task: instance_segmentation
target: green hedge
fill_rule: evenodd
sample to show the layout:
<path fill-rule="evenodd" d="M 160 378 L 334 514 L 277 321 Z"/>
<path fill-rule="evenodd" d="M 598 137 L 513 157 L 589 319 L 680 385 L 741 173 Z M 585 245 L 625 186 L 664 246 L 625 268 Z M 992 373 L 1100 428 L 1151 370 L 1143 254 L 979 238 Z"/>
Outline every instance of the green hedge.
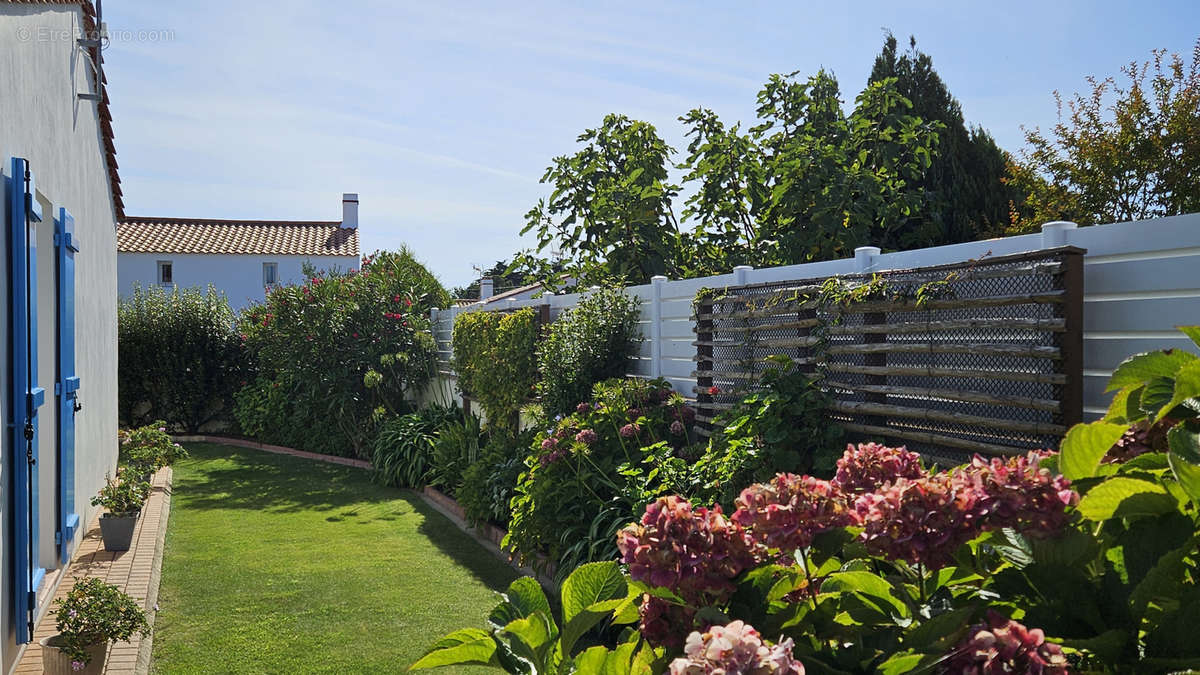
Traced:
<path fill-rule="evenodd" d="M 515 428 L 520 409 L 532 398 L 537 377 L 535 357 L 535 347 L 538 323 L 536 314 L 529 307 L 507 314 L 480 311 L 463 313 L 456 317 L 453 329 L 453 367 L 457 375 L 459 390 L 478 401 L 492 427 Z"/>
<path fill-rule="evenodd" d="M 232 420 L 232 395 L 245 377 L 246 357 L 235 329 L 236 318 L 225 297 L 211 287 L 167 290 L 157 286 L 145 288 L 136 286 L 131 296 L 121 299 L 118 306 L 118 404 L 120 424 L 131 427 L 144 425 L 156 420 L 165 420 L 169 427 L 189 431 L 219 426 Z"/>

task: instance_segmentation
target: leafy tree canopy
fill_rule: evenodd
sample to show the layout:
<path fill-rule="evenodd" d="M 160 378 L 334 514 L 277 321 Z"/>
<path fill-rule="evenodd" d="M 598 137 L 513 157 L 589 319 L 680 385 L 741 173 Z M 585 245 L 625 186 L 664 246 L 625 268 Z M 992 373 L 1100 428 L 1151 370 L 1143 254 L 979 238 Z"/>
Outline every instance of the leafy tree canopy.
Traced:
<path fill-rule="evenodd" d="M 1014 183 L 1029 194 L 1026 202 L 1012 214 L 1012 232 L 1031 231 L 1042 223 L 1055 220 L 1071 220 L 1083 225 L 1129 221 L 1200 211 L 1200 39 L 1194 49 L 1190 66 L 1177 54 L 1168 58 L 1165 50 L 1155 50 L 1148 62 L 1133 62 L 1121 69 L 1121 79 L 1087 77 L 1089 91 L 1066 100 L 1055 91 L 1059 122 L 1047 133 L 1038 128 L 1026 131 L 1027 146 L 1013 166 Z"/>

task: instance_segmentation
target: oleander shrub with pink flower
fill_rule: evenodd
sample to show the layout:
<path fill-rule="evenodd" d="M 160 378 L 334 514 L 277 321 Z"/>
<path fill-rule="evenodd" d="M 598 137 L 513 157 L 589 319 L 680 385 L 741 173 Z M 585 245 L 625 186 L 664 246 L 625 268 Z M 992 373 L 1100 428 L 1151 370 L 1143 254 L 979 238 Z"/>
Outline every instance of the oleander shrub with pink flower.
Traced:
<path fill-rule="evenodd" d="M 243 433 L 259 440 L 327 454 L 367 457 L 380 424 L 387 418 L 410 412 L 409 401 L 433 375 L 436 347 L 429 331 L 429 309 L 446 306 L 450 298 L 437 280 L 407 249 L 365 256 L 360 270 L 312 271 L 302 284 L 269 289 L 264 301 L 242 312 L 238 328 L 254 369 L 235 397 L 235 414 Z"/>
<path fill-rule="evenodd" d="M 572 413 L 548 422 L 549 427 L 536 437 L 516 485 L 511 504 L 512 514 L 505 546 L 535 565 L 548 560 L 565 574 L 583 562 L 616 558 L 615 532 L 661 494 L 687 490 L 686 479 L 695 412 L 665 380 L 613 379 L 597 384 L 590 400 L 575 403 Z"/>

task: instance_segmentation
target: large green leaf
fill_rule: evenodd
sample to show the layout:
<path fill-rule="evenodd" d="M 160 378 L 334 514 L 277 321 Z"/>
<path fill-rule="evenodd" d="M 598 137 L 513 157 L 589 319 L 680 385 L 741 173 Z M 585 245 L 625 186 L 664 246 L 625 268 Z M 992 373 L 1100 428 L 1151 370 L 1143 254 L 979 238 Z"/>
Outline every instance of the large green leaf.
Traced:
<path fill-rule="evenodd" d="M 830 574 L 821 584 L 821 595 L 838 592 L 850 592 L 863 596 L 867 599 L 881 602 L 888 606 L 890 610 L 880 605 L 879 610 L 898 616 L 905 617 L 910 614 L 908 606 L 896 595 L 892 586 L 886 579 L 871 572 L 863 571 L 849 571 Z"/>
<path fill-rule="evenodd" d="M 1170 410 L 1169 404 L 1174 395 L 1175 385 L 1174 379 L 1170 377 L 1159 377 L 1148 382 L 1143 390 L 1139 403 L 1140 409 L 1152 421 L 1158 419 L 1163 410 Z"/>
<path fill-rule="evenodd" d="M 1155 515 L 1168 512 L 1176 508 L 1175 500 L 1162 485 L 1149 481 L 1126 477 L 1113 477 L 1091 488 L 1078 504 L 1078 510 L 1085 518 L 1095 521 L 1102 521 L 1114 517 L 1127 517 L 1141 515 Z"/>
<path fill-rule="evenodd" d="M 548 600 L 537 581 L 529 577 L 522 577 L 513 581 L 503 595 L 503 601 L 489 614 L 489 622 L 497 628 L 503 628 L 516 619 L 523 618 L 539 612 L 548 617 L 553 616 Z"/>
<path fill-rule="evenodd" d="M 1089 424 L 1077 424 L 1069 430 L 1061 445 L 1061 453 L 1059 468 L 1063 475 L 1072 480 L 1095 476 L 1102 459 L 1105 455 L 1126 431 L 1127 426 L 1098 420 Z"/>
<path fill-rule="evenodd" d="M 568 623 L 578 614 L 598 602 L 625 598 L 627 594 L 627 584 L 616 561 L 607 561 L 584 564 L 571 573 L 563 583 L 561 593 L 564 624 Z"/>
<path fill-rule="evenodd" d="M 1184 559 L 1195 551 L 1195 542 L 1191 541 L 1186 545 L 1172 551 L 1161 557 L 1157 563 L 1134 588 L 1130 597 L 1130 611 L 1135 620 L 1140 620 L 1151 604 L 1160 599 L 1176 600 L 1183 585 L 1185 568 Z"/>
<path fill-rule="evenodd" d="M 1115 369 L 1109 381 L 1106 391 L 1118 390 L 1131 385 L 1143 384 L 1160 377 L 1173 377 L 1182 365 L 1197 359 L 1196 355 L 1180 350 L 1163 350 L 1134 355 L 1128 358 Z"/>
<path fill-rule="evenodd" d="M 1190 424 L 1180 424 L 1171 429 L 1167 435 L 1169 447 L 1168 463 L 1179 484 L 1193 501 L 1200 504 L 1200 429 Z"/>
<path fill-rule="evenodd" d="M 1200 359 L 1183 365 L 1177 372 L 1174 378 L 1174 385 L 1171 399 L 1169 403 L 1161 408 L 1155 419 L 1161 419 L 1178 406 L 1193 398 L 1200 397 Z"/>
<path fill-rule="evenodd" d="M 1200 348 L 1200 326 L 1177 326 L 1176 328 L 1186 335 Z"/>
<path fill-rule="evenodd" d="M 490 634 L 480 629 L 463 629 L 449 634 L 437 641 L 430 649 L 428 653 L 411 666 L 410 670 L 426 669 L 452 665 L 475 664 L 496 665 L 496 642 Z"/>
<path fill-rule="evenodd" d="M 555 638 L 557 632 L 549 616 L 540 612 L 510 622 L 501 632 L 510 639 L 510 645 L 516 654 L 536 665 L 538 672 L 548 672 L 551 653 L 556 645 Z"/>

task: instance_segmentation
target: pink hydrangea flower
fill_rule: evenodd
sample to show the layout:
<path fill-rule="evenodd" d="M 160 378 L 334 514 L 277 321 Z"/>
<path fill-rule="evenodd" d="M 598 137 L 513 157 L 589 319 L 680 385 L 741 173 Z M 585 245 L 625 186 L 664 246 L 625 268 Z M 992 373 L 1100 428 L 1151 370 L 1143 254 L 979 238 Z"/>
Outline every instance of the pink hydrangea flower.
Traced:
<path fill-rule="evenodd" d="M 951 563 L 953 551 L 973 536 L 967 515 L 973 507 L 973 494 L 956 495 L 947 473 L 916 479 L 898 478 L 877 492 L 860 494 L 854 502 L 854 508 L 864 528 L 861 537 L 870 554 L 922 564 L 932 569 L 938 569 Z"/>
<path fill-rule="evenodd" d="M 985 622 L 972 627 L 963 641 L 959 643 L 951 654 L 944 672 L 954 675 L 997 675 L 1013 673 L 1027 673 L 1033 675 L 1066 675 L 1069 671 L 1069 664 L 1059 645 L 1047 642 L 1041 629 L 1029 629 L 1017 622 L 1006 618 L 993 610 L 989 610 Z"/>
<path fill-rule="evenodd" d="M 854 512 L 847 508 L 844 498 L 835 486 L 829 482 L 811 477 L 791 474 L 779 474 L 769 482 L 752 485 L 744 490 L 735 502 L 738 507 L 729 519 L 751 532 L 755 540 L 764 547 L 786 554 L 810 546 L 815 535 L 822 532 L 854 524 L 856 520 Z"/>
<path fill-rule="evenodd" d="M 1078 494 L 1070 488 L 1070 480 L 1041 467 L 1039 462 L 1051 453 L 1035 451 L 1022 456 L 986 459 L 976 455 L 969 465 L 955 470 L 952 474 L 952 483 L 956 492 L 970 494 L 973 507 L 969 518 L 981 531 L 1010 527 L 1024 533 L 1043 535 L 1060 531 L 1067 521 L 1066 507 L 1078 504 Z"/>
<path fill-rule="evenodd" d="M 619 433 L 622 438 L 634 438 L 641 429 L 636 424 L 631 423 L 623 426 L 619 429 Z"/>
<path fill-rule="evenodd" d="M 723 626 L 713 626 L 703 633 L 693 632 L 688 636 L 684 649 L 685 655 L 674 660 L 670 665 L 670 675 L 706 675 L 718 673 L 725 675 L 804 675 L 805 670 L 802 664 L 792 656 L 793 641 L 789 638 L 773 646 L 764 642 L 757 630 L 739 620 Z"/>
<path fill-rule="evenodd" d="M 907 451 L 905 447 L 893 448 L 874 443 L 861 443 L 856 446 L 849 443 L 842 458 L 838 460 L 836 474 L 832 481 L 841 491 L 850 494 L 856 494 L 873 491 L 898 478 L 917 479 L 926 474 L 918 454 Z"/>
<path fill-rule="evenodd" d="M 575 440 L 586 445 L 590 445 L 598 440 L 596 432 L 590 429 L 584 429 L 576 434 Z"/>
<path fill-rule="evenodd" d="M 544 451 L 550 451 L 554 450 L 557 444 L 557 439 L 553 437 L 548 437 L 541 442 L 541 449 Z"/>
<path fill-rule="evenodd" d="M 724 602 L 736 589 L 731 580 L 755 562 L 751 551 L 752 543 L 742 528 L 724 517 L 719 506 L 694 508 L 688 500 L 673 495 L 660 498 L 647 506 L 640 523 L 628 525 L 618 533 L 618 548 L 632 578 L 656 586 L 671 589 L 687 602 L 697 607 Z"/>

